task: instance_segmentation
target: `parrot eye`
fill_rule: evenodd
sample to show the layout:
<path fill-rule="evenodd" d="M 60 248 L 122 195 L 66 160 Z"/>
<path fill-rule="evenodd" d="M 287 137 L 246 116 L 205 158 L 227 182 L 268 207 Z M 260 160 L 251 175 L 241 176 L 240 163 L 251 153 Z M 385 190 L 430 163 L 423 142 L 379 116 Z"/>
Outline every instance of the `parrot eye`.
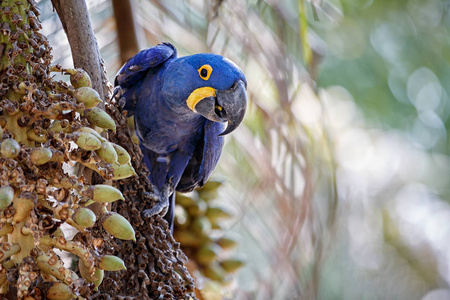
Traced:
<path fill-rule="evenodd" d="M 212 68 L 210 65 L 202 65 L 198 70 L 200 77 L 204 80 L 208 80 L 211 74 L 213 69 Z"/>

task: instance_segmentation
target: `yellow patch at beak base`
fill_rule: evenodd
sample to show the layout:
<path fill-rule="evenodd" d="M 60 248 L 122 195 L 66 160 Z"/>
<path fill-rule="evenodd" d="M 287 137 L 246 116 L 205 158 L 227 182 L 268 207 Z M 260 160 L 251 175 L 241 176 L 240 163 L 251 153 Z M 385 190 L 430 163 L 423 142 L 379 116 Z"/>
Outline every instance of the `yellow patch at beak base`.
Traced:
<path fill-rule="evenodd" d="M 215 97 L 216 96 L 215 89 L 210 87 L 203 87 L 195 90 L 191 93 L 186 101 L 187 106 L 193 111 L 197 103 L 201 101 L 202 99 L 213 96 Z"/>

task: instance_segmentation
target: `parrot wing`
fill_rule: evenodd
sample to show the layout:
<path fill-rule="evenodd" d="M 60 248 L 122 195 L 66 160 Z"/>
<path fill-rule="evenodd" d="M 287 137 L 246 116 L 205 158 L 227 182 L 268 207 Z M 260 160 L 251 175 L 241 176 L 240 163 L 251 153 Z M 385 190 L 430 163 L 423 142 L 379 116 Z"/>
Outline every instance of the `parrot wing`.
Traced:
<path fill-rule="evenodd" d="M 174 46 L 169 43 L 163 43 L 154 47 L 141 51 L 126 62 L 118 72 L 115 78 L 115 86 L 119 85 L 123 88 L 127 89 L 132 87 L 146 75 L 150 68 L 156 67 L 172 57 L 176 58 L 177 52 Z"/>
<path fill-rule="evenodd" d="M 128 60 L 117 73 L 115 79 L 114 84 L 115 88 L 114 95 L 121 91 L 122 98 L 124 98 L 126 102 L 124 108 L 129 111 L 129 115 L 134 114 L 135 105 L 137 100 L 135 94 L 137 91 L 134 89 L 150 70 L 157 67 L 166 61 L 177 56 L 177 52 L 175 47 L 169 43 L 163 43 L 154 47 L 140 51 L 140 52 Z"/>
<path fill-rule="evenodd" d="M 224 124 L 207 120 L 205 119 L 203 140 L 198 142 L 194 152 L 185 169 L 177 186 L 177 191 L 183 192 L 187 192 L 191 191 L 197 187 L 203 186 L 216 166 L 221 154 L 224 142 L 224 138 L 220 134 L 224 129 Z"/>

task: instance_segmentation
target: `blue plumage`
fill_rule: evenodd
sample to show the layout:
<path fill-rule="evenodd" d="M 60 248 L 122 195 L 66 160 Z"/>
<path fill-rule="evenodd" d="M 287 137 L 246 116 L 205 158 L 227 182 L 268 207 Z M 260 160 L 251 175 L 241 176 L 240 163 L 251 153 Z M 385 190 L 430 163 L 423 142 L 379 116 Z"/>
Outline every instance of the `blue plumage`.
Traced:
<path fill-rule="evenodd" d="M 166 218 L 171 226 L 173 221 L 174 189 L 185 193 L 203 185 L 217 165 L 223 146 L 223 135 L 233 131 L 242 121 L 246 108 L 246 80 L 242 71 L 231 61 L 219 55 L 211 54 L 199 54 L 178 58 L 176 49 L 170 44 L 165 43 L 142 51 L 128 61 L 119 71 L 115 79 L 116 93 L 119 89 L 125 102 L 124 108 L 135 117 L 135 124 L 145 162 L 150 171 L 150 180 L 161 193 L 164 201 L 160 206 L 146 212 L 147 216 L 158 213 L 169 204 Z"/>

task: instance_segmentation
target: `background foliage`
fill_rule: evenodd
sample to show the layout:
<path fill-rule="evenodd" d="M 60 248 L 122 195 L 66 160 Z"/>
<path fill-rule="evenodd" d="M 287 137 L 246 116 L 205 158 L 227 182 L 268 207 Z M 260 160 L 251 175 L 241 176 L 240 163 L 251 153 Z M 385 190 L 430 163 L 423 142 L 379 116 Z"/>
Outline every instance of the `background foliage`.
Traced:
<path fill-rule="evenodd" d="M 225 206 L 239 216 L 228 225 L 241 238 L 238 252 L 247 254 L 248 263 L 238 274 L 225 295 L 232 299 L 421 299 L 431 300 L 449 299 L 450 262 L 449 149 L 450 79 L 449 57 L 450 3 L 444 0 L 385 0 L 253 1 L 238 0 L 214 1 L 200 0 L 180 1 L 134 0 L 133 4 L 140 47 L 146 48 L 162 41 L 172 42 L 182 55 L 198 52 L 215 52 L 229 57 L 243 69 L 248 79 L 250 104 L 244 125 L 229 137 L 215 177 L 227 180 L 219 195 Z M 114 18 L 110 0 L 88 0 L 91 18 L 111 80 L 120 66 Z M 71 65 L 70 49 L 49 1 L 40 1 L 44 31 L 53 46 L 55 58 L 65 66 Z"/>

